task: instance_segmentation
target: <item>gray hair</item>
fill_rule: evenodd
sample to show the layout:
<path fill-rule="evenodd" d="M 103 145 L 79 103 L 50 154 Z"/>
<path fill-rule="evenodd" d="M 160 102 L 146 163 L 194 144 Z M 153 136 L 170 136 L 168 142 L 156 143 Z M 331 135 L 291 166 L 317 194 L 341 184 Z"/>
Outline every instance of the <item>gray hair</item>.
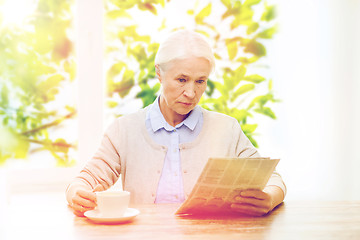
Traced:
<path fill-rule="evenodd" d="M 158 51 L 155 58 L 155 65 L 158 65 L 162 71 L 166 71 L 166 64 L 174 60 L 181 59 L 185 59 L 191 57 L 201 57 L 207 59 L 209 62 L 211 67 L 211 71 L 213 71 L 215 64 L 215 60 L 213 52 L 208 42 L 198 33 L 188 30 L 179 30 L 172 33 L 165 41 L 161 43 Z"/>

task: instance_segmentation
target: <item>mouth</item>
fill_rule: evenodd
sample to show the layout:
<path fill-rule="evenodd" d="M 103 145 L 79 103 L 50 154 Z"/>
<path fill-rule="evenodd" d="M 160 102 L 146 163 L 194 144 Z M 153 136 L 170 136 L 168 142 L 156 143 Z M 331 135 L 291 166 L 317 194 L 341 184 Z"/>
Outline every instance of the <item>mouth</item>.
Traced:
<path fill-rule="evenodd" d="M 192 104 L 193 103 L 182 102 L 178 102 L 181 104 L 185 106 L 191 106 Z"/>

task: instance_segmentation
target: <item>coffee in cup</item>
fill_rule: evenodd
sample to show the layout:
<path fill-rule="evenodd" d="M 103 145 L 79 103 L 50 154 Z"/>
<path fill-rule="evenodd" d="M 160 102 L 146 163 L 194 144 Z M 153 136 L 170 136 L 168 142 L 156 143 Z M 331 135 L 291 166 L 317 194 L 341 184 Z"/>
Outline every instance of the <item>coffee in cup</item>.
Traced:
<path fill-rule="evenodd" d="M 97 209 L 100 213 L 102 215 L 109 217 L 116 217 L 123 216 L 125 212 L 128 207 L 130 199 L 130 192 L 124 191 L 104 191 L 100 192 L 96 192 L 97 202 Z"/>

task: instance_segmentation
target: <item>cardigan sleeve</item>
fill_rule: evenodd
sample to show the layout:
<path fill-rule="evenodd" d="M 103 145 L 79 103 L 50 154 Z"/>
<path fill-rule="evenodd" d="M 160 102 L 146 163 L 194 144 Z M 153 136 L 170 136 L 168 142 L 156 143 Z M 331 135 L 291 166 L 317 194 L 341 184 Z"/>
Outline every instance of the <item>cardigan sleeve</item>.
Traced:
<path fill-rule="evenodd" d="M 117 142 L 120 138 L 119 125 L 119 121 L 117 120 L 109 126 L 104 135 L 100 146 L 92 158 L 87 163 L 83 169 L 77 177 L 75 181 L 79 181 L 91 186 L 93 188 L 98 184 L 100 184 L 106 189 L 113 185 L 118 179 L 120 174 L 121 167 L 120 156 L 116 148 L 118 146 Z"/>
<path fill-rule="evenodd" d="M 260 155 L 256 148 L 255 148 L 247 137 L 241 129 L 241 128 L 237 121 L 236 122 L 234 128 L 234 132 L 237 136 L 236 137 L 237 146 L 236 144 L 236 152 L 238 157 L 260 157 Z M 271 176 L 266 186 L 268 186 L 272 185 L 281 188 L 285 196 L 287 191 L 286 186 L 281 176 L 278 172 L 274 171 Z"/>
<path fill-rule="evenodd" d="M 237 157 L 246 158 L 251 157 L 255 158 L 256 157 L 260 157 L 260 155 L 256 148 L 253 146 L 251 142 L 244 133 L 241 128 L 238 122 L 234 119 L 233 127 L 234 141 L 236 143 L 235 152 L 236 150 L 236 155 Z"/>

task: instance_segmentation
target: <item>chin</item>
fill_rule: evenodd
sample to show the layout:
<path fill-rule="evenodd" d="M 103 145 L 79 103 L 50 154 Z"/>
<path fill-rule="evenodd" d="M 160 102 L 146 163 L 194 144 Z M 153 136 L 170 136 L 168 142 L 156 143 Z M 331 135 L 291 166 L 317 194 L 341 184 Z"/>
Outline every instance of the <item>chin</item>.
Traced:
<path fill-rule="evenodd" d="M 176 111 L 177 114 L 182 115 L 186 115 L 190 113 L 193 109 L 193 108 L 189 109 L 181 109 Z"/>
<path fill-rule="evenodd" d="M 174 108 L 174 110 L 177 114 L 182 115 L 186 115 L 190 113 L 196 106 L 196 104 L 194 105 L 188 106 L 184 106 L 180 104 L 181 105 L 176 106 L 176 108 Z"/>

